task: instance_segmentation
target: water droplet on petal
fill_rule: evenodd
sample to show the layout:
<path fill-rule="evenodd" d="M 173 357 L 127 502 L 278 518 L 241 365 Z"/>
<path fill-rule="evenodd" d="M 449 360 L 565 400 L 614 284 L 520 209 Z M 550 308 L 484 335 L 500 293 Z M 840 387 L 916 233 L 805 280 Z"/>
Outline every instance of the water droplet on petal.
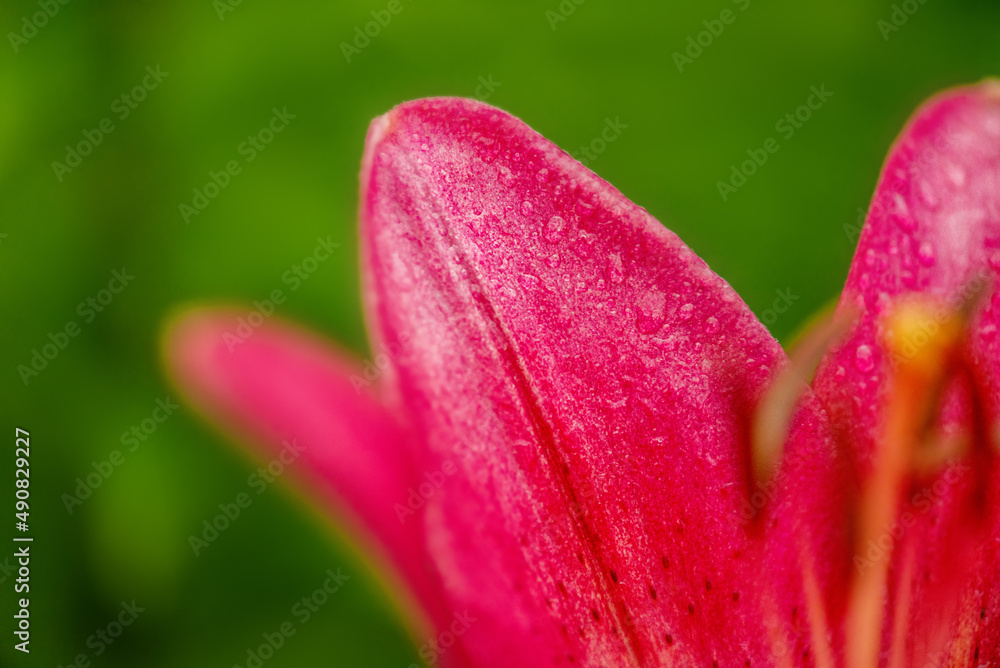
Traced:
<path fill-rule="evenodd" d="M 687 303 L 682 306 L 679 310 L 679 317 L 685 321 L 691 318 L 694 310 L 693 304 Z"/>
<path fill-rule="evenodd" d="M 549 171 L 547 168 L 543 168 L 537 172 L 536 177 L 539 183 L 544 183 L 548 182 L 549 178 Z"/>
<path fill-rule="evenodd" d="M 475 216 L 480 216 L 483 212 L 483 207 L 480 201 L 472 205 L 472 211 Z"/>
<path fill-rule="evenodd" d="M 522 201 L 520 208 L 521 213 L 526 216 L 531 214 L 534 208 L 531 202 L 527 201 Z"/>
<path fill-rule="evenodd" d="M 995 336 L 997 331 L 997 327 L 992 324 L 986 324 L 981 327 L 979 331 L 981 336 L 986 340 L 992 340 Z"/>
<path fill-rule="evenodd" d="M 933 246 L 930 241 L 923 241 L 920 245 L 917 251 L 917 259 L 923 266 L 928 267 L 933 266 L 935 262 L 935 254 Z"/>
<path fill-rule="evenodd" d="M 537 276 L 530 274 L 523 274 L 520 280 L 521 286 L 528 291 L 538 291 L 541 287 L 541 281 Z"/>
<path fill-rule="evenodd" d="M 843 380 L 846 376 L 846 369 L 842 366 L 838 366 L 838 367 L 835 373 L 835 377 L 839 380 Z"/>
<path fill-rule="evenodd" d="M 635 305 L 637 310 L 636 325 L 640 333 L 647 334 L 653 334 L 661 328 L 665 319 L 665 307 L 666 299 L 665 295 L 657 290 L 653 290 L 640 298 Z"/>
<path fill-rule="evenodd" d="M 608 274 L 609 278 L 613 284 L 618 284 L 622 283 L 625 277 L 625 272 L 621 258 L 618 253 L 614 253 L 609 256 L 608 269 Z"/>
<path fill-rule="evenodd" d="M 933 211 L 937 210 L 940 205 L 940 201 L 933 188 L 927 180 L 923 179 L 917 183 L 917 191 L 918 201 L 927 208 Z"/>
<path fill-rule="evenodd" d="M 945 166 L 944 170 L 951 183 L 957 188 L 961 188 L 965 186 L 966 180 L 966 173 L 964 168 L 960 165 L 948 162 Z"/>
<path fill-rule="evenodd" d="M 903 231 L 908 234 L 909 234 L 915 231 L 917 227 L 916 221 L 908 214 L 892 213 L 889 218 Z"/>
<path fill-rule="evenodd" d="M 705 323 L 705 330 L 706 334 L 713 335 L 719 332 L 720 328 L 720 324 L 718 320 L 714 317 L 709 317 Z"/>
<path fill-rule="evenodd" d="M 863 373 L 866 373 L 872 370 L 874 366 L 874 357 L 871 348 L 865 344 L 860 344 L 856 350 L 854 362 L 857 369 Z"/>
<path fill-rule="evenodd" d="M 561 216 L 555 215 L 548 220 L 544 232 L 544 237 L 547 242 L 553 243 L 557 243 L 565 236 L 566 226 L 566 221 Z"/>
<path fill-rule="evenodd" d="M 559 266 L 560 262 L 560 256 L 555 253 L 551 255 L 546 259 L 546 265 L 550 268 L 555 268 Z"/>

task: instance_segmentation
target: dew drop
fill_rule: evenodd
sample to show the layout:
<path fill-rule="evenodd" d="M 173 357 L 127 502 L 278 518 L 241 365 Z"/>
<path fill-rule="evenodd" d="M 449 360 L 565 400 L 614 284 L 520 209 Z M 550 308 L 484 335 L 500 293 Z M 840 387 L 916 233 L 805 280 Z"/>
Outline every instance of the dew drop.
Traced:
<path fill-rule="evenodd" d="M 838 366 L 838 367 L 835 373 L 835 377 L 839 380 L 843 380 L 846 376 L 846 369 L 842 366 Z"/>
<path fill-rule="evenodd" d="M 556 252 L 546 258 L 546 265 L 550 268 L 557 268 L 560 263 L 560 257 Z"/>
<path fill-rule="evenodd" d="M 927 180 L 921 179 L 917 185 L 917 193 L 918 201 L 929 210 L 934 211 L 938 209 L 940 205 L 940 201 L 936 193 L 933 188 Z"/>
<path fill-rule="evenodd" d="M 653 334 L 661 328 L 665 319 L 664 310 L 666 299 L 664 294 L 654 290 L 646 294 L 637 301 L 636 306 L 636 326 L 640 333 L 645 334 Z"/>
<path fill-rule="evenodd" d="M 986 340 L 992 340 L 996 335 L 997 331 L 997 327 L 992 324 L 986 324 L 981 327 L 979 331 L 980 335 Z"/>
<path fill-rule="evenodd" d="M 536 178 L 539 183 L 544 183 L 548 182 L 549 178 L 549 170 L 546 168 L 542 168 L 536 173 Z"/>
<path fill-rule="evenodd" d="M 944 167 L 944 170 L 950 182 L 957 188 L 961 188 L 965 186 L 966 180 L 966 173 L 964 168 L 957 164 L 948 162 Z"/>
<path fill-rule="evenodd" d="M 527 201 L 522 201 L 520 208 L 521 213 L 526 216 L 531 214 L 534 208 L 531 202 Z"/>
<path fill-rule="evenodd" d="M 860 344 L 856 350 L 854 362 L 857 369 L 863 373 L 871 371 L 874 366 L 873 354 L 871 348 L 865 344 Z"/>
<path fill-rule="evenodd" d="M 923 241 L 920 245 L 917 251 L 917 259 L 923 266 L 928 267 L 935 265 L 935 255 L 933 245 L 928 241 Z"/>
<path fill-rule="evenodd" d="M 621 284 L 624 280 L 625 276 L 625 272 L 620 255 L 617 253 L 613 253 L 609 256 L 608 269 L 608 274 L 609 278 L 613 284 Z"/>
<path fill-rule="evenodd" d="M 523 274 L 520 279 L 520 283 L 523 288 L 528 291 L 537 291 L 541 289 L 541 281 L 537 276 L 530 274 Z"/>
<path fill-rule="evenodd" d="M 905 233 L 910 234 L 916 230 L 917 226 L 916 221 L 908 214 L 892 213 L 889 218 Z"/>
<path fill-rule="evenodd" d="M 544 232 L 544 237 L 547 242 L 553 243 L 557 243 L 565 236 L 566 226 L 566 221 L 561 216 L 555 215 L 548 220 Z"/>
<path fill-rule="evenodd" d="M 472 207 L 472 211 L 475 216 L 480 216 L 483 212 L 483 207 L 480 202 L 476 202 Z"/>
<path fill-rule="evenodd" d="M 714 317 L 709 317 L 705 323 L 705 333 L 711 335 L 718 333 L 720 329 L 720 324 L 718 320 Z"/>
<path fill-rule="evenodd" d="M 693 304 L 687 303 L 682 306 L 679 310 L 679 316 L 683 321 L 689 320 L 692 316 L 694 309 Z"/>

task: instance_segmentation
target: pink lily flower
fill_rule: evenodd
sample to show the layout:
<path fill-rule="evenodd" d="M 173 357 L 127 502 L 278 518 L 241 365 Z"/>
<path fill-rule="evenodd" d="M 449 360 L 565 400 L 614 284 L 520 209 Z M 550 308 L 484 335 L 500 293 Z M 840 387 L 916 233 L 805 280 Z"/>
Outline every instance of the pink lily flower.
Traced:
<path fill-rule="evenodd" d="M 943 93 L 922 106 L 893 147 L 882 172 L 835 317 L 811 330 L 790 358 L 727 283 L 647 212 L 510 114 L 468 99 L 427 99 L 403 104 L 371 123 L 362 169 L 361 230 L 364 289 L 373 358 L 365 364 L 315 334 L 270 319 L 245 338 L 235 336 L 238 309 L 198 309 L 172 323 L 166 345 L 170 373 L 192 403 L 223 428 L 270 458 L 293 438 L 305 450 L 293 468 L 300 481 L 358 536 L 403 599 L 424 661 L 464 667 L 801 666 L 861 668 L 1000 665 L 1000 471 L 994 442 L 1000 397 L 1000 296 L 992 291 L 992 274 L 1000 268 L 1000 82 L 988 82 Z"/>

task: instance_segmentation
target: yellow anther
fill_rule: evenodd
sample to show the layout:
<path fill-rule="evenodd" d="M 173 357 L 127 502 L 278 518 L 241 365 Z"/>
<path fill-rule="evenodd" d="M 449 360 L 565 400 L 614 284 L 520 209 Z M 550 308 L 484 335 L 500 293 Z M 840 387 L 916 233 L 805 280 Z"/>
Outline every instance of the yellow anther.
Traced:
<path fill-rule="evenodd" d="M 855 534 L 855 554 L 863 554 L 866 545 L 878 543 L 900 512 L 899 504 L 906 485 L 930 466 L 943 467 L 948 454 L 953 454 L 962 439 L 944 439 L 932 433 L 945 389 L 957 370 L 971 312 L 977 300 L 975 296 L 956 310 L 925 298 L 914 298 L 896 305 L 884 320 L 882 346 L 893 362 L 889 375 L 878 449 L 874 454 L 873 468 L 861 491 Z M 893 547 L 891 543 L 878 560 L 864 562 L 855 576 L 849 596 L 847 630 L 849 639 L 848 668 L 871 668 L 877 665 L 885 617 L 884 606 Z M 912 574 L 903 563 L 902 595 L 898 600 L 893 622 L 898 633 L 909 611 L 908 580 Z M 894 657 L 902 650 L 893 647 Z"/>
<path fill-rule="evenodd" d="M 941 377 L 953 359 L 952 354 L 960 343 L 966 328 L 966 320 L 961 312 L 955 312 L 928 300 L 910 300 L 901 304 L 892 311 L 887 320 L 885 346 L 893 361 L 898 374 L 914 379 L 921 378 L 932 381 Z"/>

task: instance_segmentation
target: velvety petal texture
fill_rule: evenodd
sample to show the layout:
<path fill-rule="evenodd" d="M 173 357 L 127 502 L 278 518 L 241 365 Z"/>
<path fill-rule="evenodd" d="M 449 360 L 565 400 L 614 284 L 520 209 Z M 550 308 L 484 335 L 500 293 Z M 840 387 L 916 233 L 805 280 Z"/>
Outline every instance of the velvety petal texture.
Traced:
<path fill-rule="evenodd" d="M 467 668 L 804 666 L 861 668 L 993 665 L 1000 656 L 1000 466 L 996 445 L 1000 390 L 1000 295 L 993 289 L 1000 266 L 1000 83 L 988 82 L 944 93 L 922 107 L 893 147 L 880 179 L 838 311 L 850 328 L 822 360 L 812 386 L 774 382 L 794 365 L 732 289 L 649 214 L 518 119 L 478 101 L 439 98 L 407 102 L 372 122 L 362 168 L 361 235 L 364 296 L 379 379 L 373 386 L 360 366 L 327 343 L 285 324 L 269 322 L 242 337 L 234 311 L 194 311 L 174 324 L 167 342 L 174 379 L 208 416 L 274 458 L 289 440 L 305 446 L 293 468 L 330 506 L 363 524 L 385 564 L 405 583 L 429 625 L 417 629 L 422 659 Z M 959 321 L 964 328 L 948 350 L 946 383 L 931 388 L 928 414 L 898 400 L 913 393 L 905 371 Z M 787 400 L 765 433 L 788 434 L 773 477 L 761 478 L 755 433 L 763 397 Z M 880 507 L 894 513 L 872 539 L 872 494 L 888 463 L 903 463 Z M 925 471 L 914 460 L 885 457 L 900 443 L 922 453 L 954 452 Z M 906 330 L 889 324 L 902 306 L 919 298 L 928 316 Z M 900 423 L 918 436 L 904 444 Z"/>
<path fill-rule="evenodd" d="M 415 433 L 423 434 L 420 466 L 431 472 L 450 462 L 459 469 L 423 511 L 429 550 L 441 570 L 449 606 L 477 618 L 460 640 L 477 666 L 732 666 L 772 664 L 776 639 L 793 666 L 803 657 L 790 648 L 808 647 L 808 634 L 783 644 L 801 591 L 800 572 L 792 572 L 793 586 L 766 587 L 796 550 L 771 555 L 747 519 L 749 423 L 758 398 L 784 359 L 783 351 L 729 286 L 652 216 L 513 116 L 478 102 L 433 98 L 404 104 L 372 123 L 362 176 L 362 237 L 366 299 L 375 340 L 409 342 L 394 360 L 393 394 Z M 793 438 L 814 450 L 832 448 L 821 413 L 814 403 L 799 418 Z M 796 474 L 823 472 L 815 457 L 804 457 Z"/>
<path fill-rule="evenodd" d="M 844 343 L 831 353 L 820 368 L 813 386 L 829 412 L 841 447 L 849 453 L 860 481 L 871 475 L 885 423 L 895 364 L 885 345 L 887 313 L 915 295 L 934 299 L 944 308 L 907 340 L 894 342 L 906 357 L 918 355 L 932 333 L 944 323 L 945 314 L 974 306 L 978 295 L 982 301 L 973 318 L 966 347 L 967 361 L 978 377 L 949 387 L 940 418 L 943 430 L 967 433 L 973 411 L 980 410 L 987 424 L 995 424 L 1000 393 L 1000 350 L 996 335 L 1000 320 L 1000 295 L 992 289 L 1000 263 L 1000 82 L 990 80 L 979 85 L 948 91 L 929 101 L 917 112 L 891 150 L 877 188 L 839 307 L 859 309 L 859 323 Z M 889 595 L 883 656 L 887 656 L 896 635 L 890 625 L 902 629 L 906 666 L 932 665 L 977 666 L 999 656 L 1000 602 L 997 541 L 1000 531 L 998 496 L 1000 486 L 992 434 L 978 435 L 978 450 L 942 468 L 932 478 L 912 481 L 899 502 L 909 519 L 887 527 L 885 544 L 892 545 L 893 588 Z"/>

